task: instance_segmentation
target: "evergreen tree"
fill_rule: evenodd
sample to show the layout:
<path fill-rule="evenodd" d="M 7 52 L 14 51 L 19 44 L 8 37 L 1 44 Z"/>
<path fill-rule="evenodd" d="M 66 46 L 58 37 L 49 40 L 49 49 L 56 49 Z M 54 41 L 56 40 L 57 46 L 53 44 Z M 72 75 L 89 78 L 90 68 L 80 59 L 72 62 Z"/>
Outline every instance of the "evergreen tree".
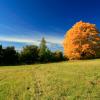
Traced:
<path fill-rule="evenodd" d="M 39 57 L 41 62 L 45 62 L 46 60 L 46 54 L 48 49 L 46 45 L 46 41 L 44 37 L 43 37 L 40 44 L 40 46 L 39 50 L 40 48 L 39 53 Z"/>

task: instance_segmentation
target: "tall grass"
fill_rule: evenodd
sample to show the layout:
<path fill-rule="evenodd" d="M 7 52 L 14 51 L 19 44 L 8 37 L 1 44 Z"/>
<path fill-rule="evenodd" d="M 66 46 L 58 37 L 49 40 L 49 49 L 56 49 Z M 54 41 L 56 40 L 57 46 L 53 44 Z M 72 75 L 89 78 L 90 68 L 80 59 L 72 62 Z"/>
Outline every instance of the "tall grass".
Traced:
<path fill-rule="evenodd" d="M 63 62 L 59 63 L 43 64 L 29 65 L 23 66 L 19 66 L 13 67 L 15 66 L 4 67 L 0 67 L 0 100 L 100 100 L 100 60 L 88 60 L 86 61 L 79 61 Z"/>

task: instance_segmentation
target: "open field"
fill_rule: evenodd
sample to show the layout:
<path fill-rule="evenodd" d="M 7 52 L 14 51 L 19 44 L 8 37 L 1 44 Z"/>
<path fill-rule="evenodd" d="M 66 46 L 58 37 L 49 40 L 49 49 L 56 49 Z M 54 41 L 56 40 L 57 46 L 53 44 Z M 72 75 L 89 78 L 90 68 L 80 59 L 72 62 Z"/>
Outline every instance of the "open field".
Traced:
<path fill-rule="evenodd" d="M 46 64 L 38 64 L 32 65 L 18 66 L 0 67 L 0 100 L 100 100 L 100 60 L 88 60 L 86 61 L 79 61 L 65 62 Z"/>

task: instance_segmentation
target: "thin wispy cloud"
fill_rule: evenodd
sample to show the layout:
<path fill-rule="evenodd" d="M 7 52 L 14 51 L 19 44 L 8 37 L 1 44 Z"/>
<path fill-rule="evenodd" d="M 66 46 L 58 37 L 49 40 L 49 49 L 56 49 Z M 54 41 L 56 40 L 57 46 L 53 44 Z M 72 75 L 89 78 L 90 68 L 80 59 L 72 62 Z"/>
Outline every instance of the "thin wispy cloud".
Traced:
<path fill-rule="evenodd" d="M 32 43 L 36 44 L 40 43 L 38 41 L 34 41 L 30 39 L 25 39 L 13 37 L 0 37 L 0 41 L 13 42 L 23 43 L 27 43 L 32 44 Z"/>
<path fill-rule="evenodd" d="M 0 37 L 0 41 L 13 42 L 21 43 L 34 44 L 39 45 L 39 44 L 41 40 L 41 38 L 36 40 L 36 39 L 27 38 L 23 38 L 9 37 Z M 51 44 L 49 43 L 54 44 L 61 44 L 62 43 L 62 39 L 56 38 L 49 36 L 43 36 L 45 37 L 48 44 Z"/>
<path fill-rule="evenodd" d="M 31 44 L 38 45 L 39 45 L 41 41 L 42 37 L 44 37 L 46 39 L 47 45 L 50 49 L 55 49 L 55 50 L 60 48 L 61 50 L 62 48 L 62 43 L 63 37 L 61 37 L 58 35 L 63 33 L 61 30 L 60 33 L 56 31 L 52 32 L 44 32 L 36 31 L 32 29 L 25 28 L 24 30 L 24 28 L 20 28 L 20 30 L 17 26 L 17 30 L 14 26 L 4 25 L 6 24 L 0 24 L 0 28 L 1 28 L 5 31 L 0 31 L 0 41 L 4 46 L 6 41 L 6 46 L 16 46 L 14 47 L 18 50 L 21 50 L 23 46 L 28 45 L 33 45 Z"/>
<path fill-rule="evenodd" d="M 62 30 L 58 31 L 50 32 L 42 32 L 31 29 L 20 27 L 22 28 L 18 28 L 18 26 L 16 30 L 16 27 L 7 25 L 5 24 L 0 24 L 0 28 L 4 29 L 3 30 L 3 31 L 4 32 L 0 31 L 0 41 L 16 42 L 25 43 L 37 43 L 35 44 L 39 43 L 39 42 L 42 38 L 43 36 L 45 38 L 47 42 L 55 43 L 60 44 L 62 43 L 63 37 L 58 36 L 64 32 Z"/>

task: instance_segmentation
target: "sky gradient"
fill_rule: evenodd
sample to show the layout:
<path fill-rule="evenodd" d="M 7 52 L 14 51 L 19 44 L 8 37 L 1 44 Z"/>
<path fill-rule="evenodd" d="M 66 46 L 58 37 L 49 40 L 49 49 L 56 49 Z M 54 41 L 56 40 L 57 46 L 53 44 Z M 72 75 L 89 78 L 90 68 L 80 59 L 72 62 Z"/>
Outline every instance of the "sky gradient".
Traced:
<path fill-rule="evenodd" d="M 16 48 L 17 49 L 21 49 L 22 46 L 29 44 L 34 44 L 39 45 L 40 41 L 42 37 L 45 37 L 49 45 L 49 46 L 53 47 L 57 49 L 59 48 L 61 44 L 65 34 L 67 30 L 73 26 L 76 22 L 81 20 L 87 22 L 93 23 L 96 24 L 97 28 L 100 29 L 100 1 L 98 0 L 0 0 L 0 44 L 2 44 L 4 46 L 14 45 Z M 54 47 L 53 45 L 54 43 Z"/>

